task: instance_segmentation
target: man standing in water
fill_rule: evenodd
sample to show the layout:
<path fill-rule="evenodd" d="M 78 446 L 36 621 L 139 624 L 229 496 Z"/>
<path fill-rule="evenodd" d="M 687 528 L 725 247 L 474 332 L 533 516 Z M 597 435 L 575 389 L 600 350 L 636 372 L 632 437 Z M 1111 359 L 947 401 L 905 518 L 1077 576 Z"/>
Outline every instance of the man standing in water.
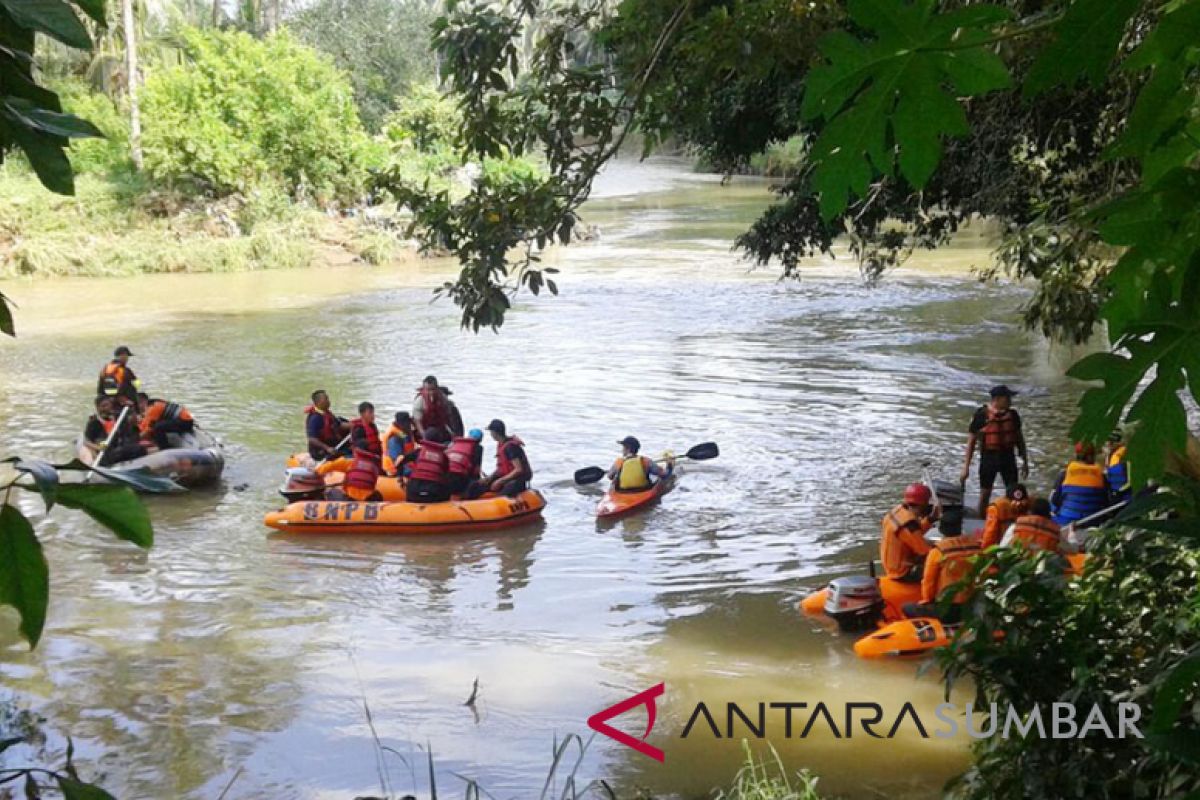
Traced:
<path fill-rule="evenodd" d="M 966 456 L 960 482 L 965 483 L 969 476 L 972 461 L 978 444 L 980 453 L 979 477 L 980 482 L 979 515 L 985 516 L 997 473 L 1003 478 L 1006 491 L 1015 487 L 1019 479 L 1016 458 L 1018 451 L 1022 461 L 1020 480 L 1028 477 L 1028 455 L 1019 414 L 1011 405 L 1014 392 L 1004 385 L 997 385 L 990 390 L 990 403 L 977 409 L 969 426 Z"/>

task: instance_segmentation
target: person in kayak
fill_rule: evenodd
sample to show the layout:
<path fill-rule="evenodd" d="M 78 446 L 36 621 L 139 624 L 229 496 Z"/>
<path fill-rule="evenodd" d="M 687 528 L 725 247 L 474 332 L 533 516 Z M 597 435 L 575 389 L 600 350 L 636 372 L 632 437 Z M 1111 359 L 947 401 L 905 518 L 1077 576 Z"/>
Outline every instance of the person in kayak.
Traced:
<path fill-rule="evenodd" d="M 305 408 L 306 420 L 306 432 L 309 454 L 313 459 L 322 460 L 339 456 L 338 445 L 349 431 L 349 425 L 346 420 L 335 415 L 330 409 L 330 399 L 326 390 L 318 389 L 311 394 L 311 405 Z"/>
<path fill-rule="evenodd" d="M 615 462 L 606 475 L 613 482 L 616 491 L 643 491 L 654 485 L 653 478 L 664 479 L 668 476 L 669 472 L 647 457 L 639 455 L 640 443 L 636 437 L 628 436 L 617 442 L 622 448 L 622 455 Z"/>
<path fill-rule="evenodd" d="M 1075 457 L 1060 474 L 1051 497 L 1052 514 L 1054 522 L 1061 526 L 1076 522 L 1103 510 L 1109 503 L 1109 488 L 1104 469 L 1096 463 L 1095 447 L 1089 443 L 1081 442 L 1075 445 Z"/>
<path fill-rule="evenodd" d="M 524 444 L 519 437 L 507 435 L 505 422 L 494 418 L 486 428 L 497 444 L 496 455 L 496 470 L 484 480 L 490 491 L 496 492 L 508 497 L 514 497 L 527 489 L 533 473 L 524 449 Z"/>
<path fill-rule="evenodd" d="M 144 393 L 138 393 L 139 428 L 142 440 L 151 442 L 160 450 L 168 449 L 170 445 L 168 434 L 186 435 L 193 432 L 195 428 L 194 419 L 189 410 L 179 404 L 160 399 L 153 399 Z"/>
<path fill-rule="evenodd" d="M 436 376 L 428 375 L 424 379 L 414 399 L 411 415 L 419 439 L 426 439 L 426 429 L 435 428 L 450 429 L 451 420 L 450 403 L 446 395 L 439 385 Z"/>
<path fill-rule="evenodd" d="M 887 577 L 904 582 L 915 583 L 921 580 L 923 562 L 931 547 L 924 538 L 924 534 L 930 530 L 938 518 L 938 511 L 931 507 L 931 490 L 922 483 L 913 483 L 906 488 L 902 502 L 885 515 L 882 522 L 881 561 Z"/>
<path fill-rule="evenodd" d="M 411 471 L 411 461 L 415 456 L 417 445 L 411 415 L 406 411 L 398 411 L 383 437 L 382 444 L 382 464 L 385 474 L 392 476 L 402 475 L 407 476 Z"/>
<path fill-rule="evenodd" d="M 480 429 L 472 429 L 467 436 L 455 436 L 446 451 L 448 463 L 448 481 L 451 495 L 465 495 L 471 485 L 480 479 L 482 471 L 483 448 L 482 444 L 483 434 Z"/>
<path fill-rule="evenodd" d="M 128 364 L 128 360 L 133 354 L 127 346 L 122 345 L 116 348 L 112 360 L 101 370 L 98 381 L 97 394 L 113 398 L 120 405 L 136 408 L 140 381 Z"/>
<path fill-rule="evenodd" d="M 1038 497 L 1032 500 L 1029 513 L 1017 519 L 1010 534 L 1002 542 L 1002 546 L 1010 546 L 1018 541 L 1031 551 L 1044 550 L 1062 554 L 1068 549 L 1062 535 L 1062 529 L 1052 518 L 1051 502 L 1047 499 Z"/>
<path fill-rule="evenodd" d="M 120 429 L 105 449 L 105 445 L 122 415 L 117 410 L 116 402 L 112 397 L 101 395 L 94 400 L 95 413 L 89 417 L 84 429 L 84 445 L 95 454 L 95 463 L 101 466 L 107 466 L 142 457 L 148 453 L 140 443 L 139 431 L 132 410 L 125 414 Z"/>
<path fill-rule="evenodd" d="M 1019 483 L 1007 490 L 1005 497 L 998 499 L 988 507 L 985 522 L 980 539 L 980 546 L 984 549 L 999 544 L 1008 527 L 1020 517 L 1028 512 L 1030 501 L 1027 488 Z"/>
<path fill-rule="evenodd" d="M 1120 431 L 1115 431 L 1109 436 L 1105 460 L 1105 475 L 1111 495 L 1112 503 L 1125 502 L 1131 499 L 1131 486 L 1127 460 L 1127 449 Z"/>
<path fill-rule="evenodd" d="M 980 494 L 978 510 L 981 517 L 985 515 L 997 475 L 1001 476 L 1007 490 L 1018 483 L 1017 452 L 1021 458 L 1020 479 L 1028 478 L 1028 454 L 1019 414 L 1012 406 L 1012 397 L 1017 393 L 1003 384 L 990 389 L 990 403 L 977 409 L 969 426 L 966 456 L 960 480 L 965 483 L 968 478 L 976 449 L 980 452 L 979 474 Z"/>
<path fill-rule="evenodd" d="M 446 450 L 450 437 L 446 429 L 439 427 L 426 428 L 426 436 L 421 441 L 412 466 L 412 470 L 406 485 L 406 500 L 411 503 L 426 503 L 447 501 L 450 497 L 449 474 L 449 463 Z"/>
<path fill-rule="evenodd" d="M 981 542 L 974 537 L 962 535 L 961 519 L 953 522 L 946 518 L 939 526 L 943 536 L 930 550 L 925 562 L 921 586 L 921 602 L 905 604 L 902 610 L 907 617 L 935 617 L 946 623 L 957 623 L 961 618 L 962 605 L 970 599 L 973 591 L 969 588 L 962 588 L 953 596 L 949 612 L 940 613 L 940 604 L 947 589 L 959 583 L 971 570 L 973 558 L 981 552 Z"/>

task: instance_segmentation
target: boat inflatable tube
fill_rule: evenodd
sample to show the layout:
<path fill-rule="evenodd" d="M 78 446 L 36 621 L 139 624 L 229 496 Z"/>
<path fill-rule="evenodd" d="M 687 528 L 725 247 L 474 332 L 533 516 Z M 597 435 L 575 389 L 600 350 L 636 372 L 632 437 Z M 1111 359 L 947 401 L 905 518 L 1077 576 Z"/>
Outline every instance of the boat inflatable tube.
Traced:
<path fill-rule="evenodd" d="M 265 525 L 276 530 L 291 533 L 408 535 L 469 533 L 494 531 L 528 524 L 540 518 L 546 502 L 540 491 L 529 489 L 515 497 L 489 496 L 473 500 L 457 500 L 435 503 L 330 501 L 304 501 L 292 503 L 284 509 L 267 514 L 264 520 Z"/>
<path fill-rule="evenodd" d="M 225 463 L 222 447 L 215 437 L 198 428 L 189 434 L 168 434 L 172 448 L 155 452 L 142 457 L 105 466 L 115 470 L 140 470 L 156 476 L 168 478 L 185 487 L 193 488 L 214 483 L 221 477 Z M 95 458 L 95 453 L 84 445 L 84 441 L 82 437 L 76 441 L 76 454 L 80 461 L 91 466 Z M 97 475 L 92 475 L 95 482 L 110 482 Z"/>

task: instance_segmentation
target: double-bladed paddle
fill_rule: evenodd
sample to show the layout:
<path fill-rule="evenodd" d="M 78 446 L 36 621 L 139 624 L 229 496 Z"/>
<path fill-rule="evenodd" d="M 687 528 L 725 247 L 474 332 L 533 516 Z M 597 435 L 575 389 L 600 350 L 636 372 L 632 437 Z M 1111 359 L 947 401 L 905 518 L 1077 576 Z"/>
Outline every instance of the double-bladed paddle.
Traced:
<path fill-rule="evenodd" d="M 688 450 L 685 454 L 676 458 L 696 461 L 709 460 L 719 456 L 719 448 L 715 442 L 705 442 L 697 445 Z M 578 470 L 574 474 L 575 484 L 586 485 L 598 482 L 606 476 L 607 471 L 600 467 L 589 467 Z"/>

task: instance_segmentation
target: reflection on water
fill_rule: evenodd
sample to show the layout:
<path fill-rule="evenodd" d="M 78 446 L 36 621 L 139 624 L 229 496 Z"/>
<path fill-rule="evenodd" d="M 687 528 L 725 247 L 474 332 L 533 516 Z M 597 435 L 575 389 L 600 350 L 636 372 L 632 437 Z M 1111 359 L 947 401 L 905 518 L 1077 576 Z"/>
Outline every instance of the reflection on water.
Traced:
<path fill-rule="evenodd" d="M 741 754 L 739 742 L 677 737 L 695 702 L 909 700 L 928 713 L 941 698 L 938 683 L 909 664 L 866 664 L 851 657 L 849 640 L 797 615 L 793 605 L 805 589 L 857 569 L 876 552 L 879 518 L 927 459 L 947 476 L 957 471 L 969 413 L 995 381 L 1020 387 L 1037 486 L 1045 487 L 1062 457 L 1076 390 L 1058 378 L 1063 358 L 1018 329 L 1019 289 L 988 287 L 950 271 L 986 258 L 979 241 L 938 254 L 938 270 L 923 271 L 923 256 L 873 290 L 844 262 L 819 265 L 800 283 L 779 283 L 770 271 L 750 271 L 728 245 L 770 198 L 761 183 L 723 187 L 660 168 L 648 173 L 615 171 L 589 215 L 603 229 L 600 240 L 550 255 L 563 269 L 561 298 L 520 302 L 502 336 L 463 334 L 452 306 L 427 301 L 452 265 L 431 261 L 410 272 L 376 269 L 4 285 L 19 304 L 23 339 L 0 342 L 0 442 L 4 453 L 63 454 L 86 414 L 94 374 L 119 339 L 139 354 L 133 363 L 149 391 L 186 403 L 230 448 L 226 485 L 215 491 L 150 501 L 159 539 L 149 554 L 112 540 L 85 519 L 58 511 L 43 527 L 55 594 L 43 645 L 30 655 L 3 622 L 0 679 L 70 733 L 115 791 L 131 797 L 215 797 L 240 767 L 231 797 L 345 797 L 379 791 L 378 751 L 363 709 L 369 707 L 393 788 L 425 787 L 426 748 L 432 748 L 442 789 L 459 792 L 455 773 L 476 777 L 498 797 L 539 793 L 555 736 L 583 732 L 589 714 L 661 680 L 668 688 L 654 740 L 669 753 L 661 766 L 604 739 L 593 742 L 579 774 L 691 796 L 731 777 Z M 471 426 L 499 415 L 525 440 L 549 505 L 542 526 L 479 538 L 268 537 L 261 514 L 275 505 L 283 455 L 301 445 L 302 409 L 312 388 L 329 388 L 341 413 L 370 398 L 385 416 L 406 405 L 427 372 L 451 386 Z M 858 796 L 927 796 L 965 763 L 965 741 L 924 740 L 909 733 L 883 742 L 818 738 L 774 742 L 789 765 L 814 767 L 828 790 Z M 611 463 L 617 439 L 632 432 L 652 454 L 718 440 L 722 458 L 688 467 L 677 489 L 641 516 L 598 528 L 592 514 L 599 490 L 570 484 L 574 469 Z M 93 327 L 94 312 L 96 300 L 112 301 L 106 324 Z M 475 712 L 463 705 L 477 677 L 481 688 Z M 662 191 L 624 197 L 639 179 Z"/>

